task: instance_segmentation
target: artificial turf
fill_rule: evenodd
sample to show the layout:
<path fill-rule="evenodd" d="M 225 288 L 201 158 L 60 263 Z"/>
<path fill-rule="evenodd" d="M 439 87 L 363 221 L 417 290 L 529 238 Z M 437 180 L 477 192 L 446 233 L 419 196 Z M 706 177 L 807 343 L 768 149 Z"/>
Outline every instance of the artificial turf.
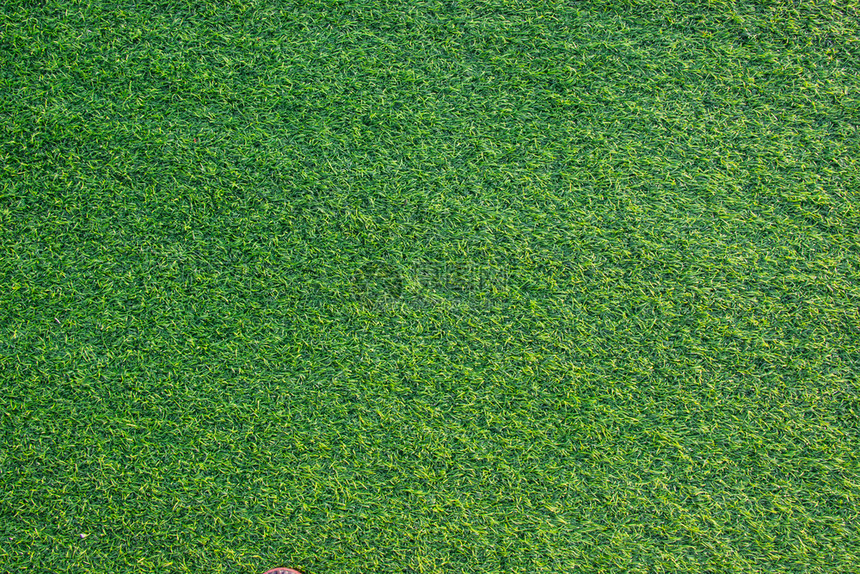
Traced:
<path fill-rule="evenodd" d="M 860 369 L 860 10 L 856 1 L 728 2 L 345 1 L 286 3 L 245 0 L 228 2 L 5 1 L 0 15 L 0 572 L 112 572 L 253 573 L 284 564 L 313 574 L 391 572 L 856 572 L 860 561 L 860 446 L 858 380 Z"/>

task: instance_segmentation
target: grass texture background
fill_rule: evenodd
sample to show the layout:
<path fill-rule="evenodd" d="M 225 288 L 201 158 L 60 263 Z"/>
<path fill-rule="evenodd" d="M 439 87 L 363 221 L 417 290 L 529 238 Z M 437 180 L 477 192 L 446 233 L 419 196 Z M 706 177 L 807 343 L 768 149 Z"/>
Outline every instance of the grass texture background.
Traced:
<path fill-rule="evenodd" d="M 860 561 L 860 450 L 858 390 L 860 367 L 860 48 L 857 1 L 713 2 L 536 1 L 116 2 L 4 1 L 0 22 L 0 572 L 252 572 L 293 564 L 309 574 L 375 572 L 855 572 Z"/>

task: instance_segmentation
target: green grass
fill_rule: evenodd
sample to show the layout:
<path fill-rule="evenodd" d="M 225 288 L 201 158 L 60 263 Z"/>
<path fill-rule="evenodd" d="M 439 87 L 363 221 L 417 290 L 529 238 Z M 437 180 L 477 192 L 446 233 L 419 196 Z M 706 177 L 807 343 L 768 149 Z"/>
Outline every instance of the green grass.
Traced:
<path fill-rule="evenodd" d="M 299 566 L 309 574 L 435 572 L 856 572 L 860 558 L 860 402 L 860 47 L 858 2 L 543 2 L 504 0 L 428 2 L 42 2 L 3 2 L 0 27 L 0 572 L 255 572 L 279 565 Z"/>

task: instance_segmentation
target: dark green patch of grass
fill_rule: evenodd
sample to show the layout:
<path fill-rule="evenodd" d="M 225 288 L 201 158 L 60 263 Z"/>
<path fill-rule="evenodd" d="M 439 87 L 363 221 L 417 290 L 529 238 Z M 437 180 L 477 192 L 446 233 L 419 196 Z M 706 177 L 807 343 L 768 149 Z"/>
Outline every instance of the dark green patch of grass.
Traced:
<path fill-rule="evenodd" d="M 859 560 L 858 377 L 860 369 L 860 136 L 860 51 L 857 2 L 521 2 L 117 3 L 5 2 L 0 22 L 0 570 L 19 572 L 257 572 L 282 563 L 315 572 L 850 572 Z"/>

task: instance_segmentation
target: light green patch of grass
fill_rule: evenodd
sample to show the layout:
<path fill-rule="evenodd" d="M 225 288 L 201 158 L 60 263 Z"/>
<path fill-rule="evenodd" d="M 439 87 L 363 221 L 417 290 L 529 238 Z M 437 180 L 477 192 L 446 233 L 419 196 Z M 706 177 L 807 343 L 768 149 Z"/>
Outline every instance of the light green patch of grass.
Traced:
<path fill-rule="evenodd" d="M 860 48 L 857 2 L 380 2 L 6 2 L 0 17 L 0 572 L 257 572 L 279 565 L 299 566 L 309 574 L 360 572 L 852 572 L 860 559 L 858 392 L 860 365 Z"/>

